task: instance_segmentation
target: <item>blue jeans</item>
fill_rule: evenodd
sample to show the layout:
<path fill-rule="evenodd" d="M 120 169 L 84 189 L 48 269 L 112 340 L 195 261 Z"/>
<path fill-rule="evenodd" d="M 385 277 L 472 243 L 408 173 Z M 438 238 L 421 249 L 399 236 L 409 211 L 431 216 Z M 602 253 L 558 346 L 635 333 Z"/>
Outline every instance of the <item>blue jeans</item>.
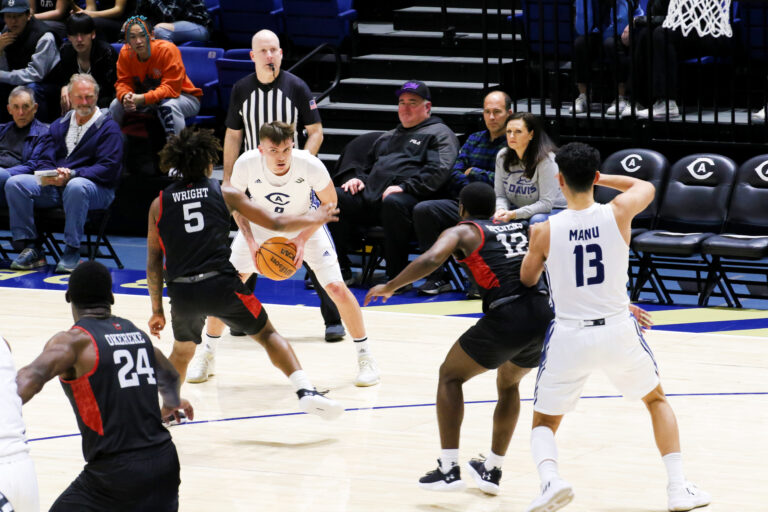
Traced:
<path fill-rule="evenodd" d="M 173 31 L 160 27 L 154 29 L 154 34 L 156 38 L 170 41 L 177 45 L 189 41 L 207 41 L 209 38 L 209 33 L 206 27 L 187 21 L 176 21 L 171 24 L 175 27 Z"/>
<path fill-rule="evenodd" d="M 11 177 L 6 183 L 5 193 L 8 204 L 11 233 L 14 240 L 34 240 L 38 238 L 34 220 L 34 208 L 50 208 L 62 206 L 65 214 L 64 240 L 67 245 L 76 248 L 80 246 L 88 211 L 92 209 L 105 209 L 113 202 L 115 190 L 97 184 L 86 178 L 78 177 L 72 178 L 64 187 L 40 186 L 33 175 L 22 174 Z"/>
<path fill-rule="evenodd" d="M 182 92 L 179 97 L 162 99 L 159 103 L 150 105 L 144 105 L 136 109 L 140 112 L 149 112 L 154 111 L 157 115 L 167 135 L 179 134 L 185 126 L 185 118 L 197 115 L 200 110 L 200 102 L 196 97 Z M 110 114 L 113 120 L 122 126 L 125 111 L 121 103 L 115 98 L 111 103 L 109 107 Z"/>
<path fill-rule="evenodd" d="M 535 214 L 529 219 L 529 225 L 533 225 L 533 224 L 546 221 L 550 216 L 555 215 L 563 211 L 563 208 L 553 208 L 549 213 L 545 213 Z"/>
<path fill-rule="evenodd" d="M 4 188 L 7 181 L 10 177 L 10 174 L 4 168 L 0 168 L 0 206 L 6 206 L 7 204 L 5 196 Z"/>

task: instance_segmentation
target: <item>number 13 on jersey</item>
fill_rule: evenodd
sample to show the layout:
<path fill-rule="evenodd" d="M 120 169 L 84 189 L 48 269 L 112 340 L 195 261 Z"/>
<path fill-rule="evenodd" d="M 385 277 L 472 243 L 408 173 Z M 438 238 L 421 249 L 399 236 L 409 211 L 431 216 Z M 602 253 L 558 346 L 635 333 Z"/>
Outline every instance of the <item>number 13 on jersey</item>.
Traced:
<path fill-rule="evenodd" d="M 602 250 L 599 244 L 589 244 L 585 246 L 581 245 L 575 245 L 573 252 L 575 259 L 575 266 L 576 286 L 580 287 L 584 285 L 585 272 L 587 274 L 586 285 L 601 284 L 604 280 L 604 266 L 602 260 Z M 585 252 L 587 255 L 587 269 L 585 269 Z"/>

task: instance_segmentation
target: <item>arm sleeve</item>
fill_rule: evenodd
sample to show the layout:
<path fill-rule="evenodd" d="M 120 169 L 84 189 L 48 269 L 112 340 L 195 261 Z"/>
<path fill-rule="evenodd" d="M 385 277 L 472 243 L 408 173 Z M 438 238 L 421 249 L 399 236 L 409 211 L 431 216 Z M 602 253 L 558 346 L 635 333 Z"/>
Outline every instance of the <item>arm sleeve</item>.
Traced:
<path fill-rule="evenodd" d="M 303 129 L 303 126 L 319 123 L 321 122 L 320 114 L 313 96 L 309 88 L 306 83 L 297 78 L 294 85 L 296 96 L 295 100 L 299 113 L 300 129 Z"/>
<path fill-rule="evenodd" d="M 160 85 L 156 88 L 144 94 L 145 104 L 153 104 L 167 98 L 176 98 L 180 96 L 184 80 L 186 76 L 186 71 L 182 61 L 181 54 L 175 45 L 159 46 L 154 50 L 162 52 L 160 56 L 160 62 L 165 64 L 162 70 L 162 77 Z"/>
<path fill-rule="evenodd" d="M 558 196 L 559 186 L 556 179 L 556 175 L 558 172 L 557 164 L 549 157 L 545 157 L 537 166 L 536 173 L 539 192 L 539 200 L 529 205 L 519 208 L 515 210 L 516 218 L 521 219 L 527 219 L 536 214 L 541 213 L 549 213 L 552 209 L 555 201 Z"/>
<path fill-rule="evenodd" d="M 52 33 L 48 32 L 43 35 L 37 43 L 36 50 L 26 68 L 9 71 L 0 71 L 0 81 L 13 85 L 41 82 L 56 65 L 60 61 L 59 51 L 56 46 L 54 37 Z M 1 61 L 0 68 L 8 70 L 7 59 L 3 68 Z M 2 58 L 5 60 L 5 53 Z"/>
<path fill-rule="evenodd" d="M 506 150 L 502 150 L 497 154 L 494 181 L 494 187 L 496 198 L 496 210 L 509 208 L 509 202 L 505 192 L 505 188 L 503 166 L 504 155 Z"/>
<path fill-rule="evenodd" d="M 237 158 L 233 166 L 232 174 L 230 180 L 231 185 L 242 192 L 245 192 L 248 187 L 248 181 L 249 175 L 247 162 L 252 151 L 248 151 Z"/>
<path fill-rule="evenodd" d="M 124 47 L 120 52 L 117 62 L 116 70 L 117 78 L 115 85 L 116 93 L 116 98 L 121 103 L 125 94 L 134 92 L 132 77 L 129 60 L 129 53 Z"/>
<path fill-rule="evenodd" d="M 244 125 L 243 120 L 241 115 L 241 111 L 243 100 L 241 96 L 242 84 L 236 83 L 233 87 L 231 92 L 229 104 L 225 121 L 225 126 L 230 129 L 237 130 L 244 130 Z"/>

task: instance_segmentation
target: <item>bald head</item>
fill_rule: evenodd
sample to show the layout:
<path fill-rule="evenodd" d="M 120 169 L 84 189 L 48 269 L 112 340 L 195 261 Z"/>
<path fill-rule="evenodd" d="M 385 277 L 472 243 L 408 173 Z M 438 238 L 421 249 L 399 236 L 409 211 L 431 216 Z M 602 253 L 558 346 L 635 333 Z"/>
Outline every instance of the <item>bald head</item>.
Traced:
<path fill-rule="evenodd" d="M 493 91 L 484 97 L 483 108 L 483 118 L 492 140 L 504 135 L 507 119 L 511 113 L 511 99 L 509 95 L 502 91 Z"/>
<path fill-rule="evenodd" d="M 279 40 L 276 34 L 269 30 L 262 30 L 253 35 L 252 44 L 251 58 L 255 65 L 255 69 L 258 80 L 262 83 L 271 83 L 276 79 L 280 71 L 282 60 L 282 51 Z"/>

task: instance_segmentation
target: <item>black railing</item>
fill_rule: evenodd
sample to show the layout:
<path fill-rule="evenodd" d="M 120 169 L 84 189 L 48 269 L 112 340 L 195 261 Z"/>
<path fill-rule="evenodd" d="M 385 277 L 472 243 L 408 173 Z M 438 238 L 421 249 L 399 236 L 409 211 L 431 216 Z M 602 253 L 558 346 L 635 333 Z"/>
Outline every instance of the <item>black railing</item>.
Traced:
<path fill-rule="evenodd" d="M 323 43 L 315 48 L 290 67 L 288 71 L 292 73 L 314 57 L 315 55 L 324 50 L 329 50 L 334 54 L 336 67 L 335 76 L 330 86 L 316 97 L 315 100 L 318 103 L 329 95 L 340 83 L 342 71 L 342 62 L 340 52 L 335 46 L 328 43 Z"/>

